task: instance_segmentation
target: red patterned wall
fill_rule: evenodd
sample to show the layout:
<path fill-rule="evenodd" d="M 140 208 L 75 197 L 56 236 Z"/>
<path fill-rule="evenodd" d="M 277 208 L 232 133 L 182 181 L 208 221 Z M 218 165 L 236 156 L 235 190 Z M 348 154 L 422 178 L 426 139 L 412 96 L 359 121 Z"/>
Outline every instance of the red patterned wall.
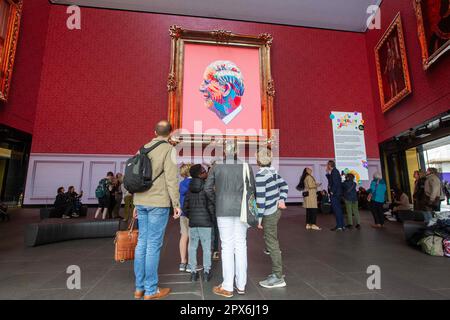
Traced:
<path fill-rule="evenodd" d="M 417 24 L 412 1 L 397 0 L 395 1 L 383 1 L 381 9 L 382 30 L 368 30 L 366 38 L 370 76 L 372 83 L 375 111 L 375 117 L 377 125 L 379 143 L 424 122 L 450 109 L 450 54 L 442 57 L 426 72 L 422 69 L 421 54 L 417 33 Z M 384 114 L 381 111 L 375 65 L 374 48 L 385 31 L 400 10 L 402 21 L 412 86 L 412 93 L 391 110 Z"/>
<path fill-rule="evenodd" d="M 6 103 L 0 103 L 0 123 L 29 133 L 33 132 L 34 122 L 40 84 L 42 66 L 50 7 L 48 0 L 24 0 L 23 12 L 14 68 L 8 102 Z"/>
<path fill-rule="evenodd" d="M 364 34 L 239 22 L 95 9 L 82 8 L 82 31 L 70 31 L 65 27 L 67 15 L 63 6 L 51 6 L 39 100 L 34 131 L 32 152 L 88 154 L 128 154 L 133 152 L 152 135 L 152 128 L 156 121 L 167 116 L 167 103 L 166 80 L 169 68 L 170 44 L 168 29 L 170 25 L 175 24 L 194 29 L 227 29 L 236 33 L 255 34 L 266 32 L 273 34 L 272 67 L 277 93 L 275 101 L 276 126 L 281 130 L 281 155 L 288 157 L 332 157 L 334 153 L 331 126 L 329 115 L 330 111 L 363 111 L 367 125 L 366 133 L 368 157 L 378 157 L 377 136 L 373 111 L 373 100 L 370 83 Z"/>

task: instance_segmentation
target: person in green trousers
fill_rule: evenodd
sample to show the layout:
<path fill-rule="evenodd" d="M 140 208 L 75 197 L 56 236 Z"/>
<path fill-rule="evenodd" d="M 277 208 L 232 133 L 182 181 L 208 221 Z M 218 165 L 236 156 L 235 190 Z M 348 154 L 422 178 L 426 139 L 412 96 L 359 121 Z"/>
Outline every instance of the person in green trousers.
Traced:
<path fill-rule="evenodd" d="M 343 181 L 343 186 L 344 198 L 347 216 L 347 224 L 346 228 L 349 229 L 353 228 L 353 222 L 355 222 L 355 226 L 358 230 L 360 227 L 360 218 L 358 205 L 357 186 L 354 174 L 348 173 L 344 182 Z M 354 216 L 354 221 L 352 220 Z"/>

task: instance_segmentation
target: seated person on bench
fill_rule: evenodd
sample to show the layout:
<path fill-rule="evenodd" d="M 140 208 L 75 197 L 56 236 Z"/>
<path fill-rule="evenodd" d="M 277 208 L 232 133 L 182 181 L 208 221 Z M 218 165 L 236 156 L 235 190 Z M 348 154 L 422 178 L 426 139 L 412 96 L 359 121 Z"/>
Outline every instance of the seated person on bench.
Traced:
<path fill-rule="evenodd" d="M 79 217 L 82 204 L 80 200 L 83 195 L 83 194 L 82 190 L 79 195 L 75 190 L 74 186 L 69 186 L 68 191 L 66 194 L 68 201 L 73 209 L 72 217 Z"/>
<path fill-rule="evenodd" d="M 57 190 L 57 195 L 54 204 L 54 215 L 59 218 L 67 219 L 71 217 L 70 216 L 74 211 L 73 205 L 69 200 L 65 191 L 64 187 L 59 187 Z"/>
<path fill-rule="evenodd" d="M 393 187 L 392 192 L 392 197 L 393 201 L 390 208 L 392 213 L 392 216 L 396 219 L 394 220 L 398 220 L 398 213 L 402 211 L 411 211 L 411 204 L 410 204 L 408 195 L 402 191 L 399 187 Z"/>

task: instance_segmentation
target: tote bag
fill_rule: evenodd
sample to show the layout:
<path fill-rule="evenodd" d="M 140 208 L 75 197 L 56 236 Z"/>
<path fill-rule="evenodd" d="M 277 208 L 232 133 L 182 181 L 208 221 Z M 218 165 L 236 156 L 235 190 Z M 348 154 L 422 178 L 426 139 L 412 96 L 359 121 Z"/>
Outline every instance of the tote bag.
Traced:
<path fill-rule="evenodd" d="M 258 225 L 256 197 L 255 192 L 251 189 L 253 189 L 251 183 L 249 166 L 246 162 L 243 165 L 243 195 L 241 205 L 241 214 L 240 218 L 241 222 L 248 224 L 250 226 L 254 227 Z"/>

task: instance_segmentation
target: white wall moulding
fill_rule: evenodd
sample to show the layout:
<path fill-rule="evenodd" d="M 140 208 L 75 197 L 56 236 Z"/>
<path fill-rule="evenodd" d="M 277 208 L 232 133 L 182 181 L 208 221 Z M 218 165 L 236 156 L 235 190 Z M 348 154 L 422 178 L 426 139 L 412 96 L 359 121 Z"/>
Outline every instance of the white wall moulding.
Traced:
<path fill-rule="evenodd" d="M 51 154 L 33 153 L 30 157 L 24 200 L 24 205 L 53 205 L 57 188 L 61 186 L 66 187 L 73 185 L 78 191 L 83 190 L 84 194 L 82 201 L 86 204 L 96 204 L 95 189 L 100 179 L 105 176 L 108 171 L 123 173 L 126 161 L 131 155 L 99 155 L 87 154 L 83 155 L 71 154 Z M 305 167 L 311 167 L 318 182 L 322 183 L 322 188 L 327 189 L 327 180 L 325 174 L 327 158 L 303 158 L 281 157 L 279 161 L 279 172 L 284 177 L 290 188 L 288 202 L 302 202 L 302 195 L 295 188 L 302 172 Z M 369 178 L 377 171 L 381 171 L 380 159 L 369 159 Z M 179 163 L 191 160 L 178 157 Z M 194 159 L 194 163 L 202 163 L 202 159 Z M 364 181 L 363 186 L 367 188 L 370 181 Z"/>

